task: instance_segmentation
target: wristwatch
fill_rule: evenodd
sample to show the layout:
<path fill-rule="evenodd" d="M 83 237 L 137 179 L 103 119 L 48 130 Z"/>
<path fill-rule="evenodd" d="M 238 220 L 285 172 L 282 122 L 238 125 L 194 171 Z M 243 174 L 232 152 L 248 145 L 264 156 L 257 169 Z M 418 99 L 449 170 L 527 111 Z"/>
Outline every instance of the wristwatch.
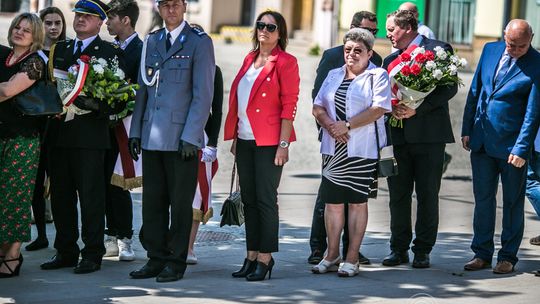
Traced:
<path fill-rule="evenodd" d="M 279 144 L 280 147 L 283 148 L 288 148 L 290 144 L 290 143 L 284 140 L 281 140 Z"/>
<path fill-rule="evenodd" d="M 345 121 L 345 125 L 349 131 L 350 129 L 351 131 L 351 125 L 349 121 Z"/>

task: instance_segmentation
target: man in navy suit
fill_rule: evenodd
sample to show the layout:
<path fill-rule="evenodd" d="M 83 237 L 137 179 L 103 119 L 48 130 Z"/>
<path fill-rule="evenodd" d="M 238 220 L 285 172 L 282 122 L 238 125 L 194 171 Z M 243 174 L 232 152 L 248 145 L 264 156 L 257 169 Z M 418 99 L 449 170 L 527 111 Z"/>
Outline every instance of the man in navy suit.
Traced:
<path fill-rule="evenodd" d="M 318 264 L 322 259 L 327 248 L 326 237 L 326 232 L 324 220 L 324 211 L 325 205 L 317 196 L 313 214 L 310 240 L 311 254 L 308 258 L 308 263 L 313 264 Z M 333 48 L 326 50 L 323 54 L 317 69 L 317 73 L 312 92 L 312 98 L 314 100 L 330 70 L 341 67 L 345 64 L 344 55 L 344 46 L 340 45 Z M 375 14 L 367 11 L 362 11 L 355 13 L 351 22 L 350 28 L 362 28 L 368 30 L 375 36 L 377 33 L 377 19 Z M 343 238 L 343 251 L 344 259 L 348 246 L 348 228 L 346 223 Z M 369 60 L 378 66 L 382 66 L 382 57 L 373 50 L 373 55 Z M 359 252 L 359 264 L 370 264 L 370 260 Z M 319 142 L 321 139 L 322 133 L 319 133 Z M 319 131 L 321 129 L 317 124 Z"/>
<path fill-rule="evenodd" d="M 133 231 L 132 226 L 133 213 L 132 208 L 132 201 L 130 192 L 110 183 L 119 153 L 119 141 L 116 134 L 122 132 L 127 135 L 125 128 L 121 121 L 117 119 L 116 115 L 111 115 L 111 149 L 106 152 L 105 161 L 106 187 L 106 222 L 107 228 L 105 232 L 107 236 L 105 241 L 106 257 L 118 256 L 120 261 L 133 261 L 136 257 L 131 247 Z M 108 12 L 107 27 L 110 35 L 115 36 L 114 42 L 122 50 L 126 64 L 126 79 L 133 83 L 137 82 L 143 43 L 134 30 L 139 16 L 139 8 L 135 0 L 127 1 L 114 0 L 109 3 L 112 9 Z"/>
<path fill-rule="evenodd" d="M 502 248 L 498 251 L 497 264 L 492 272 L 502 274 L 512 272 L 518 260 L 517 253 L 522 239 L 524 227 L 524 201 L 527 170 L 526 161 L 530 155 L 532 144 L 538 128 L 540 115 L 540 54 L 530 46 L 533 35 L 532 28 L 525 20 L 516 19 L 509 22 L 504 33 L 504 42 L 486 43 L 473 79 L 465 107 L 462 128 L 462 142 L 464 149 L 471 152 L 471 160 L 475 203 L 473 228 L 474 232 L 471 248 L 475 254 L 473 259 L 464 266 L 465 270 L 477 270 L 490 267 L 494 250 L 494 242 L 495 218 L 497 205 L 496 196 L 500 177 L 502 182 L 503 198 L 503 212 L 501 242 Z"/>
<path fill-rule="evenodd" d="M 457 92 L 457 84 L 445 86 L 437 86 L 433 92 L 428 95 L 417 109 L 411 109 L 404 105 L 394 106 L 392 115 L 398 119 L 402 119 L 403 127 L 391 127 L 391 136 L 394 148 L 394 153 L 399 169 L 399 174 L 388 178 L 390 201 L 391 224 L 390 255 L 385 257 L 382 264 L 386 266 L 394 266 L 409 262 L 408 249 L 413 238 L 411 213 L 412 193 L 416 191 L 417 201 L 417 216 L 414 230 L 416 234 L 413 243 L 414 260 L 412 264 L 414 268 L 430 268 L 430 260 L 429 255 L 436 241 L 439 215 L 439 192 L 443 168 L 445 147 L 447 143 L 454 143 L 454 138 L 449 113 L 448 102 Z M 400 53 L 414 46 L 422 47 L 427 50 L 434 50 L 437 46 L 452 54 L 452 48 L 449 44 L 436 40 L 429 39 L 417 33 L 418 26 L 417 19 L 411 11 L 397 11 L 388 15 L 386 25 L 387 37 L 391 42 L 393 47 L 399 50 L 384 59 L 383 67 L 387 68 L 394 60 L 398 59 Z"/>

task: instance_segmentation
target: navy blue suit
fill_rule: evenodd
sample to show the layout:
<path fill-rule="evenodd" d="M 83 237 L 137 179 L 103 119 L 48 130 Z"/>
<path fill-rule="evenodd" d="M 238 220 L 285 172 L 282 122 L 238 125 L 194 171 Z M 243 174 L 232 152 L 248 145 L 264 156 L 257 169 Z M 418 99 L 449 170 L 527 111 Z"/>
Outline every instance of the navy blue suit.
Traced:
<path fill-rule="evenodd" d="M 502 247 L 498 254 L 498 261 L 508 261 L 514 264 L 518 261 L 517 254 L 522 239 L 524 226 L 524 201 L 527 166 L 519 168 L 507 163 L 509 153 L 528 160 L 540 118 L 540 53 L 530 47 L 527 53 L 516 60 L 504 77 L 497 85 L 494 84 L 497 68 L 505 49 L 504 41 L 485 44 L 468 96 L 463 119 L 462 136 L 469 136 L 469 146 L 471 150 L 471 161 L 473 176 L 473 188 L 475 199 L 474 221 L 473 225 L 474 235 L 471 247 L 476 257 L 490 262 L 494 252 L 493 238 L 495 229 L 496 197 L 500 175 L 503 192 L 503 228 L 501 238 Z"/>

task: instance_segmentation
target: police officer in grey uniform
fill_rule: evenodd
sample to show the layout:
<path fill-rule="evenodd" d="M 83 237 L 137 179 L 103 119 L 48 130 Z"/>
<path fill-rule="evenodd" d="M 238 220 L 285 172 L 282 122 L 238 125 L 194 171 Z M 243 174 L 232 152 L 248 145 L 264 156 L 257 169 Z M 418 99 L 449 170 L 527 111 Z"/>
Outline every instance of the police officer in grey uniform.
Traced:
<path fill-rule="evenodd" d="M 198 164 L 197 151 L 204 146 L 204 128 L 210 112 L 213 93 L 213 83 L 215 71 L 215 61 L 212 41 L 206 34 L 191 27 L 183 18 L 187 5 L 185 0 L 156 0 L 160 14 L 164 19 L 166 27 L 148 35 L 143 50 L 139 79 L 140 88 L 137 94 L 129 138 L 129 149 L 132 157 L 136 160 L 142 149 L 143 167 L 143 245 L 147 250 L 149 261 L 140 269 L 129 274 L 136 279 L 156 277 L 156 282 L 169 282 L 181 279 L 185 271 L 192 217 L 192 203 L 196 189 Z"/>

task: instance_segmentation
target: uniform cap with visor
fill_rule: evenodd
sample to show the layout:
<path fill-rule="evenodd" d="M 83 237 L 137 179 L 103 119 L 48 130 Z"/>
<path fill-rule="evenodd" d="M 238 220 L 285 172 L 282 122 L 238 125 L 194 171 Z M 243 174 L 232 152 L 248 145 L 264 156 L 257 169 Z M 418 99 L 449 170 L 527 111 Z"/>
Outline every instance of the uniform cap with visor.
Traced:
<path fill-rule="evenodd" d="M 81 0 L 76 3 L 74 9 L 71 11 L 78 13 L 91 15 L 96 16 L 103 20 L 107 19 L 107 13 L 110 9 L 110 7 L 99 0 Z"/>

